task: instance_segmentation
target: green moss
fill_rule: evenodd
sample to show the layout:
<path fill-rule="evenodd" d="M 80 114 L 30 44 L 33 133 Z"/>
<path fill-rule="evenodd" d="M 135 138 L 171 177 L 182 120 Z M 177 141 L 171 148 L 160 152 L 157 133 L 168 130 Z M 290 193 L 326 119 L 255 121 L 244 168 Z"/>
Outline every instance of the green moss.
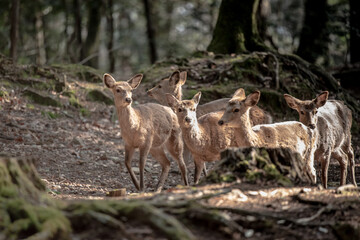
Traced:
<path fill-rule="evenodd" d="M 26 104 L 26 106 L 27 108 L 32 110 L 36 108 L 35 107 L 33 104 Z"/>
<path fill-rule="evenodd" d="M 43 111 L 40 113 L 44 116 L 49 118 L 50 119 L 56 119 L 60 117 L 61 115 L 57 113 L 49 111 Z"/>
<path fill-rule="evenodd" d="M 81 108 L 84 107 L 80 104 L 78 99 L 73 95 L 69 98 L 69 103 L 70 105 L 75 107 L 77 108 Z"/>
<path fill-rule="evenodd" d="M 84 117 L 89 117 L 90 115 L 91 114 L 89 110 L 85 108 L 81 108 L 80 110 L 80 114 Z"/>

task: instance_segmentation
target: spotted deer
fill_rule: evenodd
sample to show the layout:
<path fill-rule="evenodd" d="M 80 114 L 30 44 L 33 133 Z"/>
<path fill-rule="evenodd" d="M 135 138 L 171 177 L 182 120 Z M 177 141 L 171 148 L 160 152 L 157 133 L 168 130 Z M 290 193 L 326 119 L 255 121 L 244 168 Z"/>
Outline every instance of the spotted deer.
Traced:
<path fill-rule="evenodd" d="M 204 115 L 198 118 L 196 116 L 196 112 L 201 96 L 201 92 L 199 92 L 190 100 L 179 100 L 171 94 L 166 94 L 167 100 L 169 104 L 173 109 L 177 115 L 182 132 L 184 141 L 187 146 L 193 155 L 195 166 L 195 170 L 194 181 L 196 185 L 199 181 L 201 172 L 204 167 L 204 163 L 213 161 L 220 160 L 220 153 L 233 144 L 235 140 L 234 131 L 229 128 L 222 128 L 216 125 L 222 114 L 222 112 L 212 112 Z"/>
<path fill-rule="evenodd" d="M 218 123 L 221 126 L 236 128 L 239 134 L 243 136 L 237 143 L 239 147 L 254 147 L 277 148 L 287 148 L 294 152 L 299 153 L 305 163 L 303 171 L 308 176 L 312 183 L 316 183 L 316 172 L 313 166 L 313 153 L 314 149 L 313 134 L 313 130 L 312 130 L 300 122 L 294 121 L 280 122 L 282 123 L 265 124 L 253 126 L 250 120 L 250 111 L 258 102 L 260 98 L 260 92 L 256 91 L 248 96 L 244 99 L 243 96 L 244 94 L 242 89 L 238 89 L 232 98 L 228 103 L 225 111 Z"/>
<path fill-rule="evenodd" d="M 315 130 L 316 144 L 315 156 L 314 157 L 321 165 L 321 179 L 324 188 L 327 188 L 328 170 L 331 158 L 336 159 L 340 164 L 341 177 L 340 181 L 340 185 L 344 185 L 346 182 L 347 169 L 348 161 L 350 164 L 350 177 L 352 182 L 356 187 L 354 153 L 351 144 L 351 135 L 352 115 L 351 110 L 340 101 L 334 100 L 327 100 L 329 92 L 325 91 L 320 94 L 313 100 L 300 100 L 290 95 L 286 94 L 284 96 L 285 99 L 290 108 L 295 109 L 299 114 L 300 122 Z"/>
<path fill-rule="evenodd" d="M 143 74 L 137 74 L 129 80 L 116 82 L 114 78 L 108 74 L 104 74 L 103 80 L 105 85 L 113 91 L 115 106 L 117 111 L 122 137 L 125 143 L 125 164 L 127 169 L 136 188 L 142 192 L 144 189 L 144 168 L 149 151 L 153 157 L 160 163 L 162 170 L 159 181 L 156 188 L 157 191 L 161 191 L 164 183 L 167 178 L 170 167 L 170 162 L 166 156 L 165 149 L 174 157 L 179 166 L 184 184 L 188 186 L 186 167 L 183 158 L 183 142 L 181 134 L 181 130 L 175 113 L 168 107 L 157 104 L 150 103 L 134 106 L 132 106 L 132 91 L 138 87 L 143 77 Z M 139 149 L 140 155 L 139 163 L 140 175 L 140 185 L 131 167 L 132 158 L 135 149 Z"/>

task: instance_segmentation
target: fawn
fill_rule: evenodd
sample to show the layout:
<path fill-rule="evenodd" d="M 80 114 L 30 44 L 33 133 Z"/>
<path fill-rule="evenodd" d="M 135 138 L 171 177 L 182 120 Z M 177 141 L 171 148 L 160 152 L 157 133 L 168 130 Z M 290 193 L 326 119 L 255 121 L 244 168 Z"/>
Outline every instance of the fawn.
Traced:
<path fill-rule="evenodd" d="M 174 96 L 181 101 L 182 99 L 182 87 L 186 81 L 187 77 L 187 71 L 180 72 L 175 70 L 170 77 L 162 80 L 153 88 L 147 91 L 148 95 L 156 100 L 163 105 L 168 106 L 166 94 L 170 94 Z M 224 98 L 215 100 L 202 105 L 198 105 L 196 113 L 197 117 L 200 117 L 208 113 L 223 110 L 225 110 L 227 104 L 230 98 Z M 271 116 L 260 108 L 256 106 L 251 109 L 250 113 L 252 124 L 254 125 L 273 122 Z"/>
<path fill-rule="evenodd" d="M 116 82 L 114 78 L 108 74 L 104 74 L 103 80 L 106 86 L 112 90 L 114 97 L 115 106 L 117 111 L 122 137 L 125 143 L 125 164 L 128 171 L 135 186 L 138 190 L 143 191 L 144 187 L 144 168 L 149 151 L 153 157 L 160 163 L 162 170 L 156 190 L 161 191 L 163 184 L 167 178 L 170 167 L 170 162 L 167 157 L 164 150 L 167 149 L 177 162 L 179 166 L 184 184 L 188 186 L 186 167 L 183 158 L 183 142 L 181 134 L 181 130 L 175 113 L 168 107 L 152 103 L 148 103 L 132 107 L 132 90 L 138 87 L 143 77 L 143 74 L 137 74 L 129 80 Z M 140 185 L 131 167 L 132 158 L 134 152 L 138 147 L 140 154 L 139 164 L 140 174 Z"/>
<path fill-rule="evenodd" d="M 194 181 L 196 185 L 199 181 L 201 172 L 203 170 L 205 162 L 220 160 L 220 153 L 233 144 L 235 140 L 234 131 L 229 128 L 223 128 L 216 126 L 223 112 L 214 112 L 206 114 L 198 118 L 196 116 L 196 110 L 201 96 L 201 92 L 199 92 L 190 100 L 184 100 L 182 101 L 170 94 L 166 94 L 166 97 L 169 104 L 173 109 L 177 115 L 182 132 L 184 141 L 187 146 L 190 150 L 193 156 L 195 165 L 195 170 Z"/>
<path fill-rule="evenodd" d="M 348 162 L 350 162 L 350 175 L 352 182 L 356 187 L 354 153 L 351 144 L 351 135 L 352 115 L 351 110 L 340 101 L 332 100 L 327 100 L 329 92 L 325 91 L 320 94 L 313 100 L 300 100 L 288 94 L 284 94 L 285 99 L 290 108 L 295 109 L 299 114 L 300 122 L 315 130 L 315 137 L 317 138 L 315 154 L 314 158 L 321 163 L 321 179 L 324 188 L 327 188 L 328 170 L 330 158 L 334 158 L 340 163 L 341 175 L 340 184 L 343 185 L 346 183 L 347 167 Z"/>
<path fill-rule="evenodd" d="M 244 94 L 242 89 L 238 89 L 230 101 L 229 101 L 224 114 L 218 122 L 220 126 L 234 127 L 243 137 L 240 142 L 238 141 L 237 143 L 239 147 L 255 147 L 278 148 L 287 148 L 295 152 L 299 153 L 302 159 L 306 162 L 304 172 L 310 179 L 312 183 L 316 183 L 316 172 L 313 166 L 314 157 L 313 152 L 314 152 L 313 131 L 309 128 L 300 122 L 292 121 L 277 123 L 252 126 L 249 114 L 251 108 L 257 104 L 260 98 L 260 92 L 256 91 L 248 96 L 244 99 L 243 96 Z"/>

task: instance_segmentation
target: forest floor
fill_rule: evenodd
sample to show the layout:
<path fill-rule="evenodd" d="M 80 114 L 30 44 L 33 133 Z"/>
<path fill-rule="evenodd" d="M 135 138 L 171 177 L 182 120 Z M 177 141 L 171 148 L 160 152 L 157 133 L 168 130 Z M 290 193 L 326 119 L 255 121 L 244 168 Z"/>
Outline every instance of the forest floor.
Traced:
<path fill-rule="evenodd" d="M 339 189 L 340 169 L 338 162 L 332 162 L 329 171 L 329 189 L 324 190 L 321 186 L 299 185 L 287 187 L 260 178 L 254 183 L 239 180 L 233 183 L 213 184 L 206 183 L 196 186 L 185 187 L 181 186 L 180 172 L 175 162 L 171 161 L 171 169 L 162 193 L 153 193 L 160 174 L 160 166 L 149 154 L 145 169 L 145 193 L 139 193 L 134 186 L 124 164 L 124 143 L 121 136 L 121 130 L 116 121 L 116 115 L 112 100 L 103 89 L 100 74 L 93 69 L 77 65 L 44 67 L 32 66 L 14 66 L 11 61 L 0 56 L 0 156 L 24 157 L 33 159 L 41 178 L 46 184 L 48 195 L 69 204 L 84 200 L 118 199 L 127 200 L 142 200 L 162 211 L 153 213 L 160 217 L 162 212 L 174 216 L 198 239 L 296 239 L 360 239 L 360 195 L 358 188 L 349 190 Z M 240 69 L 248 74 L 246 65 L 253 62 L 265 66 L 256 56 L 230 59 L 232 70 L 227 65 L 226 60 L 185 62 L 182 70 L 186 70 L 193 80 L 186 83 L 187 97 L 191 96 L 201 88 L 207 95 L 208 100 L 220 96 L 230 95 L 238 86 L 238 82 L 231 83 L 214 87 L 215 82 L 222 82 L 231 77 L 237 80 L 237 76 L 229 76 Z M 294 119 L 294 112 L 286 113 L 287 106 L 279 102 L 282 98 L 282 94 L 256 83 L 249 76 L 248 92 L 261 87 L 262 95 L 270 107 L 266 109 L 279 119 Z M 155 239 L 176 238 L 160 233 L 159 229 L 122 218 L 126 228 L 126 235 L 121 227 L 124 238 L 131 239 Z M 75 228 L 73 239 L 120 239 L 110 231 L 101 231 L 99 225 L 92 229 L 90 224 L 85 233 Z M 147 73 L 150 79 L 158 79 L 182 64 L 177 62 L 175 66 L 160 64 Z M 148 102 L 145 89 L 154 84 L 147 79 L 134 92 L 134 104 Z M 353 135 L 352 142 L 355 153 L 356 167 L 356 180 L 360 184 L 360 135 Z M 301 91 L 310 96 L 314 96 L 313 87 L 299 89 L 296 81 L 287 76 L 282 78 L 287 90 Z M 126 197 L 107 197 L 108 192 L 122 188 L 126 188 Z M 194 162 L 187 162 L 189 182 L 193 183 Z M 136 153 L 132 164 L 134 172 L 138 175 L 138 153 Z M 205 92 L 204 84 L 205 79 L 212 90 Z M 217 73 L 219 68 L 222 72 L 219 76 L 208 71 L 209 67 Z M 208 169 L 214 167 L 215 163 L 207 163 Z M 358 122 L 358 115 L 354 111 L 354 121 Z M 261 74 L 273 73 L 266 68 Z M 338 95 L 349 99 L 349 94 Z M 120 223 L 116 222 L 112 226 L 118 228 Z M 201 78 L 208 75 L 214 80 Z M 290 79 L 293 85 L 290 89 Z M 139 216 L 133 217 L 139 220 Z"/>
<path fill-rule="evenodd" d="M 140 193 L 136 190 L 124 165 L 124 145 L 119 126 L 111 121 L 113 106 L 90 102 L 86 107 L 92 113 L 88 116 L 82 116 L 78 111 L 56 107 L 32 104 L 15 91 L 9 94 L 6 99 L 2 98 L 0 114 L 0 153 L 16 157 L 23 156 L 34 159 L 38 172 L 48 188 L 48 192 L 53 198 L 66 200 L 93 199 L 107 199 L 106 192 L 125 187 L 128 195 L 123 199 L 154 199 L 152 192 L 155 188 L 160 172 L 160 165 L 148 155 L 145 170 L 145 179 L 146 193 Z M 176 164 L 172 160 L 170 173 L 160 197 L 175 198 L 185 193 L 195 198 L 221 190 L 226 192 L 201 201 L 208 206 L 222 209 L 244 227 L 241 234 L 250 239 L 311 239 L 332 239 L 352 236 L 345 224 L 349 224 L 359 229 L 360 217 L 360 193 L 356 191 L 341 194 L 335 189 L 339 184 L 339 165 L 335 162 L 330 165 L 329 176 L 329 189 L 325 190 L 317 186 L 279 187 L 263 181 L 256 184 L 251 184 L 238 182 L 233 184 L 208 184 L 201 186 L 185 188 L 178 186 L 181 182 L 180 173 Z M 202 229 L 190 229 L 198 239 L 224 239 L 230 237 L 216 231 L 208 231 L 205 225 Z M 151 239 L 161 237 L 148 228 L 129 227 L 129 232 L 139 238 Z M 265 220 L 254 226 L 245 224 L 263 218 L 262 214 L 275 221 L 276 227 L 269 227 Z M 252 210 L 256 215 L 246 214 L 244 218 L 226 209 L 233 208 Z M 359 144 L 354 144 L 357 158 L 356 165 L 357 182 L 360 183 Z M 193 182 L 194 163 L 187 163 L 189 180 Z M 139 173 L 136 154 L 133 163 L 133 171 Z M 338 230 L 332 226 L 338 222 L 342 224 Z M 230 234 L 233 239 L 241 239 L 240 235 Z M 282 219 L 291 219 L 290 223 Z M 208 164 L 209 170 L 214 165 Z M 357 135 L 353 140 L 358 142 Z"/>

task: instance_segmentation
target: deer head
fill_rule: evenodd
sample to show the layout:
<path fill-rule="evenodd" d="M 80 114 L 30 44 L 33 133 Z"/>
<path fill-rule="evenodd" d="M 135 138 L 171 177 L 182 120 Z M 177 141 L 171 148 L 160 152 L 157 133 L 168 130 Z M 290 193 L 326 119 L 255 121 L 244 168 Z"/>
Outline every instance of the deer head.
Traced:
<path fill-rule="evenodd" d="M 122 81 L 116 82 L 114 78 L 109 74 L 105 73 L 103 77 L 104 84 L 113 91 L 115 105 L 118 107 L 125 107 L 131 104 L 132 102 L 132 90 L 137 88 L 142 80 L 143 76 L 142 74 L 138 74 L 133 77 L 127 81 Z"/>
<path fill-rule="evenodd" d="M 329 92 L 328 91 L 324 91 L 315 98 L 316 99 L 310 100 L 300 100 L 288 94 L 284 94 L 284 97 L 289 107 L 296 110 L 299 114 L 299 121 L 313 130 L 316 126 L 318 117 L 317 116 L 317 109 L 321 107 L 326 104 L 328 97 Z"/>

